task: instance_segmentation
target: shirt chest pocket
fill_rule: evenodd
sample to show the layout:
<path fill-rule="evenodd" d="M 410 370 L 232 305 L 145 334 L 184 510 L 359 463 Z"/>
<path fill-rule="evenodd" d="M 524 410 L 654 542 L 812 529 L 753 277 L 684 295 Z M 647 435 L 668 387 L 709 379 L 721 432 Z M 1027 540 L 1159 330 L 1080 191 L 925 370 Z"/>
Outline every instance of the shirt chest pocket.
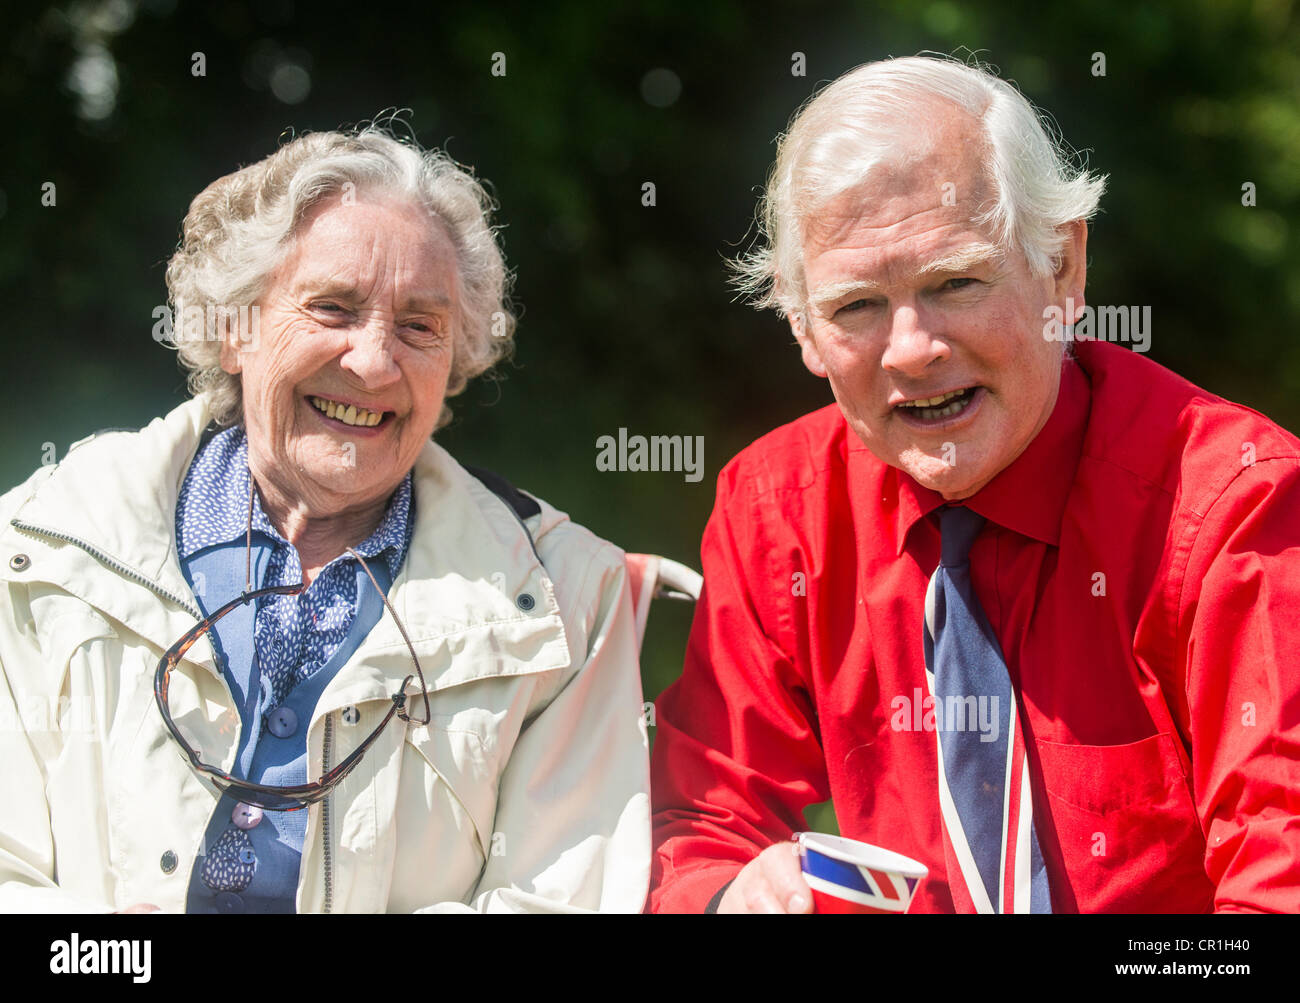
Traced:
<path fill-rule="evenodd" d="M 1213 890 L 1204 871 L 1204 843 L 1196 813 L 1171 735 L 1158 734 L 1136 742 L 1112 746 L 1093 746 L 1041 741 L 1036 742 L 1049 803 L 1050 821 L 1079 911 L 1196 911 L 1210 906 Z M 1040 837 L 1050 841 L 1043 851 L 1051 855 L 1050 838 L 1040 827 Z"/>

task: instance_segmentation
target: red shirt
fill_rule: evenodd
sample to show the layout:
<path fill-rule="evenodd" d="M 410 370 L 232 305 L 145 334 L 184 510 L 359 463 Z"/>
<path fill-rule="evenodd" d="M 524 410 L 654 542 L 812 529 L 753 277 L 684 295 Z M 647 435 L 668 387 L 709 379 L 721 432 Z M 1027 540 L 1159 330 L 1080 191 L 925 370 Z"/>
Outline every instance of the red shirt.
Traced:
<path fill-rule="evenodd" d="M 974 590 L 1005 652 L 1030 761 L 1034 816 L 1057 911 L 1195 912 L 1216 909 L 1300 910 L 1300 441 L 1258 413 L 1207 393 L 1145 358 L 1113 345 L 1083 341 L 1063 368 L 1058 402 L 1048 422 L 1021 456 L 965 503 L 988 520 L 970 552 Z M 833 405 L 776 430 L 744 450 L 723 471 L 702 547 L 705 588 L 696 612 L 683 675 L 659 700 L 653 763 L 656 849 L 650 907 L 657 911 L 698 911 L 761 849 L 803 827 L 802 808 L 832 797 L 841 833 L 915 857 L 930 868 L 911 911 L 952 911 L 937 793 L 937 740 L 913 705 L 927 694 L 922 639 L 924 593 L 940 556 L 936 495 L 868 452 Z"/>

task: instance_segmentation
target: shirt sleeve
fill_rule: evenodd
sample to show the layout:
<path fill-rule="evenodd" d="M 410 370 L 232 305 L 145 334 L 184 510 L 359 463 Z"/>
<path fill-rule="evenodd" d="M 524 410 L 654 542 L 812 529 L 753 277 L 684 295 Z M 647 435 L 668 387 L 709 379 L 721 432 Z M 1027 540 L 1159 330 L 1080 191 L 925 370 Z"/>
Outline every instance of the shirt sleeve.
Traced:
<path fill-rule="evenodd" d="M 682 677 L 658 699 L 652 766 L 655 846 L 649 907 L 654 912 L 703 912 L 717 894 L 757 854 L 803 825 L 803 808 L 829 797 L 824 761 L 810 690 L 789 654 L 774 639 L 778 603 L 791 601 L 792 579 L 772 558 L 778 544 L 764 523 L 761 500 L 750 500 L 748 480 L 734 463 L 720 475 L 717 502 L 701 543 L 705 586 L 695 614 Z"/>
<path fill-rule="evenodd" d="M 1237 475 L 1208 510 L 1191 550 L 1181 612 L 1192 751 L 1193 788 L 1206 838 L 1206 872 L 1216 886 L 1215 911 L 1300 912 L 1300 675 L 1295 656 L 1300 647 L 1300 459 L 1290 458 L 1261 459 Z"/>
<path fill-rule="evenodd" d="M 422 912 L 641 912 L 646 896 L 650 867 L 649 764 L 633 609 L 622 553 L 608 545 L 600 559 L 587 561 L 587 580 L 579 591 L 585 610 L 585 661 L 522 730 L 502 773 L 490 849 L 481 878 L 468 904 L 439 903 Z"/>

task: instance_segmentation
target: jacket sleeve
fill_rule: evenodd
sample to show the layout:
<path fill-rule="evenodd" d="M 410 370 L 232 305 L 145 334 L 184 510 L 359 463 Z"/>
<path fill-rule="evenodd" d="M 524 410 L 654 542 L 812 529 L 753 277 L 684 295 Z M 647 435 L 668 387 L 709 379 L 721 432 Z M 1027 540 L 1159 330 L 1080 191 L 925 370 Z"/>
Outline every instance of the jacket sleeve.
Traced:
<path fill-rule="evenodd" d="M 0 913 L 100 913 L 112 911 L 111 904 L 67 893 L 58 885 L 53 833 L 46 791 L 49 763 L 55 760 L 63 744 L 58 729 L 58 692 L 48 692 L 59 683 L 48 677 L 44 657 L 34 637 L 27 605 L 28 589 L 19 583 L 0 583 L 0 846 Z M 7 526 L 14 512 L 54 470 L 46 465 L 0 498 L 0 526 Z"/>
<path fill-rule="evenodd" d="M 1186 654 L 1186 684 L 1191 731 L 1193 787 L 1206 838 L 1206 872 L 1216 886 L 1215 911 L 1300 912 L 1300 677 L 1295 658 L 1300 645 L 1300 461 L 1293 457 L 1262 460 L 1240 473 L 1208 510 L 1191 551 L 1181 613 L 1184 635 L 1178 648 Z"/>
<path fill-rule="evenodd" d="M 43 682 L 41 654 L 20 622 L 18 607 L 25 602 L 26 589 L 11 584 L 3 591 L 0 632 L 7 641 L 0 650 L 0 806 L 0 913 L 102 913 L 114 910 L 112 905 L 67 893 L 58 886 L 54 842 L 46 791 L 48 764 L 56 759 L 62 742 L 58 733 L 57 694 L 47 693 L 30 684 Z"/>
<path fill-rule="evenodd" d="M 567 627 L 571 649 L 585 652 L 581 663 L 522 729 L 501 775 L 491 850 L 468 910 L 480 912 L 640 912 L 645 900 L 650 873 L 649 765 L 634 617 L 622 552 L 603 544 L 594 560 L 589 548 L 561 546 L 557 549 L 585 552 L 585 559 L 574 561 L 575 553 L 545 559 L 558 591 L 565 590 L 565 579 L 583 582 L 575 597 L 580 619 Z M 439 903 L 422 912 L 467 911 L 461 903 Z M 557 577 L 554 571 L 561 561 L 566 569 Z"/>
<path fill-rule="evenodd" d="M 765 848 L 803 826 L 803 809 L 830 796 L 811 694 L 789 653 L 775 640 L 779 603 L 791 597 L 791 576 L 776 566 L 774 555 L 790 546 L 767 527 L 762 499 L 752 499 L 750 479 L 735 462 L 720 475 L 717 500 L 701 544 L 705 586 L 695 614 L 682 677 L 659 698 L 652 770 L 655 850 L 649 908 L 656 912 L 702 912 L 741 868 Z"/>

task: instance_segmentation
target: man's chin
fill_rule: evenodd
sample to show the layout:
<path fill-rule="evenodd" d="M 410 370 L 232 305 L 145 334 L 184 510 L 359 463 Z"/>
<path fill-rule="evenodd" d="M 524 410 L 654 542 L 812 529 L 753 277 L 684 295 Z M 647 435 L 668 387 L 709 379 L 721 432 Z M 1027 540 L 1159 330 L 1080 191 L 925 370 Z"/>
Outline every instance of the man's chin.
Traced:
<path fill-rule="evenodd" d="M 958 458 L 954 457 L 950 463 L 946 458 L 917 453 L 910 456 L 905 454 L 899 458 L 898 467 L 913 478 L 919 485 L 940 494 L 948 501 L 960 500 L 974 494 L 987 480 L 968 468 L 963 470 Z"/>

